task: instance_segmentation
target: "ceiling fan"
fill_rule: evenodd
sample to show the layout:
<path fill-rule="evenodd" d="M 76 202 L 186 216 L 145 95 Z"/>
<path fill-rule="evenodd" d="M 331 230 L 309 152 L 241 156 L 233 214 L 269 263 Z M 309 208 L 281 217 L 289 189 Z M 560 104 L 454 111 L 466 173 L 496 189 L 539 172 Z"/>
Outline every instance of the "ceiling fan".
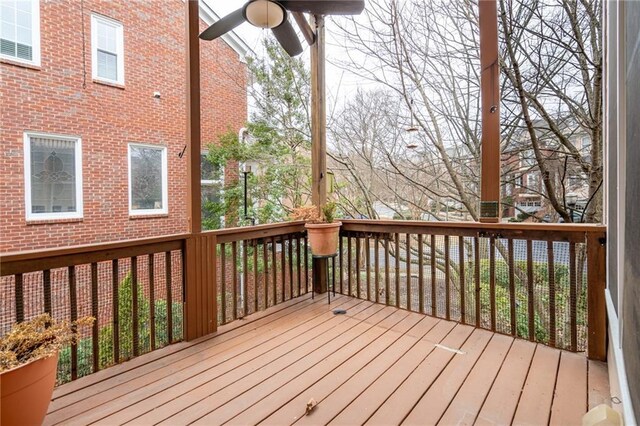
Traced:
<path fill-rule="evenodd" d="M 316 15 L 353 15 L 361 13 L 364 8 L 364 0 L 250 0 L 241 8 L 220 19 L 200 34 L 200 38 L 204 40 L 213 40 L 232 30 L 246 21 L 259 28 L 271 29 L 275 37 L 290 56 L 296 56 L 302 52 L 302 46 L 289 19 L 289 12 L 308 13 Z"/>

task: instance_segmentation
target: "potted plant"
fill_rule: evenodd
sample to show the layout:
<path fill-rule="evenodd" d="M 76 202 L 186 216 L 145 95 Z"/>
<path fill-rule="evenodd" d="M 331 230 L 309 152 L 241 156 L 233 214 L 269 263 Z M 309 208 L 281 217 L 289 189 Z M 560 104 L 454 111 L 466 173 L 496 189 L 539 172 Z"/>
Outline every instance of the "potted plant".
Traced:
<path fill-rule="evenodd" d="M 78 335 L 77 330 L 78 326 L 89 325 L 95 320 L 90 317 L 82 318 L 72 323 L 55 321 L 47 314 L 43 314 L 21 323 L 15 324 L 9 332 L 0 339 L 0 403 L 1 409 L 0 422 L 3 426 L 41 424 L 45 417 L 55 384 L 58 358 L 58 351 L 63 347 L 77 342 Z"/>
<path fill-rule="evenodd" d="M 337 253 L 339 240 L 339 233 L 342 223 L 335 220 L 336 204 L 333 202 L 327 202 L 323 207 L 313 206 L 303 206 L 294 209 L 291 215 L 291 220 L 304 220 L 307 231 L 312 254 L 316 256 L 328 256 Z"/>

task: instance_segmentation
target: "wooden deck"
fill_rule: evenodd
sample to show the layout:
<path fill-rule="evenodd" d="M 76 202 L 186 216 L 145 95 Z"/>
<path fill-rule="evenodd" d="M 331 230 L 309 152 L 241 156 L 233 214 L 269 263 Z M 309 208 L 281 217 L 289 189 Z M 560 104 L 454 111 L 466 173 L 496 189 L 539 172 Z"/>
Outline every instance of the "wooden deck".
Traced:
<path fill-rule="evenodd" d="M 223 424 L 362 424 L 557 424 L 564 425 L 579 424 L 588 407 L 601 403 L 608 394 L 606 364 L 588 361 L 584 355 L 566 352 L 459 324 L 338 295 L 328 307 L 326 297 L 309 298 L 305 296 L 224 326 L 212 337 L 170 346 L 57 388 L 45 424 Z M 313 398 L 318 404 L 310 415 L 305 416 L 306 403 Z M 347 315 L 333 315 L 331 309 L 347 309 Z"/>

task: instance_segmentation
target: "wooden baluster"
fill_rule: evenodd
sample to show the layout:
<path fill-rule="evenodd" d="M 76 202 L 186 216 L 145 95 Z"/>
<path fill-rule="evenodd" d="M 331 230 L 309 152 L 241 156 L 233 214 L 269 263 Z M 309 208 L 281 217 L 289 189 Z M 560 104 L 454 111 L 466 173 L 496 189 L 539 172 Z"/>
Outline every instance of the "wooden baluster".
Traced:
<path fill-rule="evenodd" d="M 280 240 L 281 242 L 281 285 L 282 297 L 282 301 L 286 301 L 285 294 L 286 269 L 286 249 L 285 238 L 283 235 Z"/>
<path fill-rule="evenodd" d="M 45 312 L 51 316 L 53 315 L 52 310 L 52 297 L 51 278 L 51 274 L 49 269 L 43 271 L 43 282 L 44 304 L 44 308 Z"/>
<path fill-rule="evenodd" d="M 362 298 L 361 293 L 362 295 L 361 283 L 360 270 L 361 260 L 360 255 L 361 257 L 361 241 L 359 236 L 357 236 L 356 239 L 356 280 L 357 296 L 355 297 Z"/>
<path fill-rule="evenodd" d="M 475 236 L 474 239 L 474 255 L 475 293 L 475 325 L 478 329 L 480 327 L 481 319 L 481 302 L 480 298 L 481 294 L 480 277 L 480 248 L 479 237 Z"/>
<path fill-rule="evenodd" d="M 305 293 L 306 295 L 309 291 L 310 286 L 309 285 L 309 253 L 308 238 L 306 234 L 305 233 L 304 240 L 304 254 L 305 276 Z M 341 282 L 341 286 L 342 284 L 342 262 L 341 265 L 341 278 L 340 276 Z M 340 242 L 342 243 L 342 238 L 340 238 Z"/>
<path fill-rule="evenodd" d="M 553 241 L 547 241 L 548 278 L 549 290 L 549 337 L 550 335 L 549 344 L 552 347 L 556 347 L 556 296 L 555 273 L 554 254 Z"/>
<path fill-rule="evenodd" d="M 113 338 L 113 348 L 114 362 L 119 364 L 120 360 L 119 337 L 120 339 L 119 310 L 119 269 L 118 260 L 114 259 L 112 262 L 112 292 Z M 171 316 L 169 316 L 169 321 L 171 321 Z M 171 343 L 171 338 L 168 342 Z"/>
<path fill-rule="evenodd" d="M 253 262 L 254 276 L 253 283 L 254 293 L 253 291 L 254 299 L 254 313 L 258 312 L 259 308 L 258 285 L 259 278 L 258 271 L 258 241 L 254 240 L 251 245 L 253 246 Z"/>
<path fill-rule="evenodd" d="M 450 263 L 450 245 L 449 236 L 445 234 L 444 239 L 444 251 L 445 249 L 444 258 L 445 292 L 445 316 L 448 321 L 451 317 L 451 300 L 450 277 L 450 273 L 449 269 Z"/>
<path fill-rule="evenodd" d="M 407 286 L 406 293 L 407 291 L 406 300 L 406 304 L 407 310 L 411 311 L 412 309 L 411 297 L 412 293 L 411 284 L 411 257 L 412 259 L 411 250 L 411 238 L 410 234 L 405 234 L 406 244 L 406 288 Z"/>
<path fill-rule="evenodd" d="M 569 259 L 570 263 L 569 270 L 570 300 L 570 332 L 571 340 L 570 349 L 575 352 L 577 349 L 577 295 L 576 262 L 576 243 L 571 241 L 570 246 Z"/>
<path fill-rule="evenodd" d="M 289 290 L 290 298 L 294 298 L 294 285 L 293 280 L 294 282 L 293 265 L 293 241 L 292 236 L 290 233 L 288 236 L 288 258 L 289 286 Z"/>
<path fill-rule="evenodd" d="M 277 264 L 276 249 L 277 245 L 275 236 L 271 238 L 271 245 L 272 253 L 271 251 L 272 263 L 272 289 L 273 303 L 274 307 L 278 303 L 277 296 Z"/>
<path fill-rule="evenodd" d="M 466 324 L 466 290 L 465 267 L 465 258 L 464 239 L 463 235 L 458 237 L 459 251 L 459 270 L 460 286 L 461 320 L 461 324 Z"/>
<path fill-rule="evenodd" d="M 395 242 L 395 304 L 396 308 L 400 308 L 400 237 L 398 233 L 394 234 Z"/>
<path fill-rule="evenodd" d="M 296 266 L 297 278 L 298 292 L 298 296 L 302 295 L 301 290 L 301 245 L 300 236 L 299 234 L 296 238 Z M 335 286 L 335 281 L 334 284 Z"/>
<path fill-rule="evenodd" d="M 243 308 L 242 306 L 243 312 L 242 317 L 249 315 L 248 308 L 248 280 L 249 276 L 248 271 L 248 244 L 247 240 L 242 241 L 243 247 L 243 260 L 242 258 L 243 266 L 243 280 L 242 287 L 243 287 L 241 292 L 244 296 L 243 301 Z"/>
<path fill-rule="evenodd" d="M 380 273 L 379 268 L 379 234 L 375 234 L 375 238 L 374 242 L 375 246 L 374 253 L 375 258 L 374 262 L 375 266 L 375 298 L 376 304 L 380 302 L 379 298 L 380 292 L 380 282 L 379 277 Z"/>
<path fill-rule="evenodd" d="M 24 274 L 20 273 L 15 275 L 15 280 L 14 284 L 15 296 L 16 318 L 16 322 L 19 323 L 24 321 L 24 303 L 23 280 L 23 275 Z"/>
<path fill-rule="evenodd" d="M 436 269 L 436 238 L 435 234 L 430 235 L 431 248 L 430 252 L 431 256 L 430 260 L 431 274 L 431 287 L 432 285 L 431 302 L 432 305 L 431 310 L 432 316 L 437 316 L 437 292 Z"/>
<path fill-rule="evenodd" d="M 514 250 L 514 243 L 513 239 L 508 239 L 508 261 L 509 275 L 510 311 L 511 333 L 515 337 L 517 333 L 516 312 L 516 302 L 515 273 Z"/>
<path fill-rule="evenodd" d="M 370 262 L 370 239 L 368 235 L 365 238 L 365 248 L 366 276 L 367 298 L 369 302 L 371 299 L 371 285 Z"/>
<path fill-rule="evenodd" d="M 76 271 L 75 266 L 69 266 L 68 269 L 69 291 L 70 309 L 70 321 L 73 322 L 77 320 L 77 301 L 76 278 Z M 71 379 L 74 380 L 78 378 L 78 349 L 76 344 L 71 344 Z M 75 326 L 73 328 L 75 331 Z"/>
<path fill-rule="evenodd" d="M 95 319 L 92 326 L 92 350 L 93 372 L 97 372 L 100 368 L 99 363 L 99 327 L 98 304 L 98 266 L 95 262 L 91 264 L 91 297 L 92 315 Z"/>
<path fill-rule="evenodd" d="M 220 252 L 221 274 L 220 284 L 221 292 L 221 304 L 220 302 L 221 320 L 222 324 L 226 324 L 226 244 L 221 242 L 220 247 Z"/>
<path fill-rule="evenodd" d="M 134 356 L 138 356 L 140 352 L 139 347 L 139 328 L 138 305 L 138 283 L 137 260 L 137 256 L 131 257 L 131 267 L 132 277 L 131 281 L 132 295 L 132 306 L 133 348 L 133 352 Z"/>
<path fill-rule="evenodd" d="M 390 306 L 390 249 L 389 238 L 388 234 L 385 238 L 384 242 L 385 262 L 385 304 Z"/>
<path fill-rule="evenodd" d="M 340 235 L 339 240 L 339 254 L 340 274 L 339 278 L 340 282 L 340 293 L 344 295 L 344 276 L 343 278 L 344 264 L 343 240 L 343 239 L 342 235 Z"/>
<path fill-rule="evenodd" d="M 527 240 L 527 271 L 528 305 L 528 318 L 529 340 L 534 342 L 535 332 L 535 328 L 534 297 L 534 280 L 533 257 L 533 249 L 531 240 Z"/>
<path fill-rule="evenodd" d="M 173 343 L 173 309 L 172 286 L 172 256 L 170 250 L 165 253 L 165 279 L 166 291 L 167 328 L 167 336 L 168 344 Z"/>
<path fill-rule="evenodd" d="M 348 281 L 348 295 L 351 296 L 353 295 L 352 282 L 352 266 L 353 268 L 352 261 L 352 239 L 349 235 L 349 237 L 347 237 L 347 255 L 348 273 L 347 277 Z"/>
<path fill-rule="evenodd" d="M 494 333 L 496 330 L 496 321 L 497 317 L 496 313 L 497 309 L 496 304 L 496 267 L 495 258 L 496 254 L 495 241 L 495 237 L 491 236 L 490 239 L 490 251 L 489 255 L 490 271 L 490 281 L 489 285 L 490 291 L 491 329 Z"/>
<path fill-rule="evenodd" d="M 155 321 L 156 323 L 155 307 L 155 254 L 151 252 L 148 256 L 149 266 L 148 264 L 149 278 L 149 296 L 150 318 L 150 336 L 151 350 L 155 350 L 156 346 L 155 337 Z"/>
<path fill-rule="evenodd" d="M 263 243 L 263 304 L 265 311 L 269 307 L 268 300 L 269 290 L 269 286 L 268 284 L 269 280 L 268 257 L 268 240 L 264 238 Z"/>
<path fill-rule="evenodd" d="M 419 297 L 419 313 L 425 313 L 424 296 L 424 247 L 423 234 L 418 234 L 417 238 L 418 250 L 418 283 L 419 289 L 418 293 Z"/>
<path fill-rule="evenodd" d="M 238 319 L 238 300 L 239 294 L 238 287 L 239 283 L 238 278 L 238 253 L 237 242 L 233 240 L 232 245 L 232 295 L 232 320 Z"/>

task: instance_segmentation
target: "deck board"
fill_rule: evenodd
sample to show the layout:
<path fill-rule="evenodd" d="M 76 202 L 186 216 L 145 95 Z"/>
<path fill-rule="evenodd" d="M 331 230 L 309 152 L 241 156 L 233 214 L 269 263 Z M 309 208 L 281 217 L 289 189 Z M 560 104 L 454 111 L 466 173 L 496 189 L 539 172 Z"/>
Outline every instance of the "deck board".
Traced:
<path fill-rule="evenodd" d="M 605 364 L 587 362 L 585 355 L 564 352 L 483 330 L 345 296 L 337 296 L 328 306 L 325 298 L 303 296 L 221 327 L 216 334 L 192 342 L 175 344 L 57 388 L 45 424 L 220 424 L 386 424 L 490 424 L 579 423 L 589 403 L 603 399 L 608 392 Z M 319 404 L 310 415 L 305 416 L 306 403 L 312 398 Z M 338 307 L 347 309 L 347 315 L 335 315 L 330 311 Z"/>

